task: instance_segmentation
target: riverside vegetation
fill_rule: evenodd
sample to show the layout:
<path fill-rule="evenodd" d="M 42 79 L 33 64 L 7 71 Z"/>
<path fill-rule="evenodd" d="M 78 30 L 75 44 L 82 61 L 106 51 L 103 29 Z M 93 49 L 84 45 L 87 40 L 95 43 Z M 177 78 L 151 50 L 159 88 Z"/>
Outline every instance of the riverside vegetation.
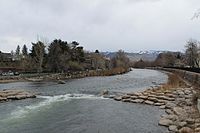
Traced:
<path fill-rule="evenodd" d="M 91 76 L 109 76 L 118 74 L 122 74 L 130 71 L 129 64 L 129 59 L 122 50 L 119 50 L 113 58 L 107 58 L 103 55 L 97 50 L 94 52 L 88 52 L 84 50 L 82 46 L 79 46 L 79 43 L 75 41 L 69 43 L 60 39 L 56 39 L 49 43 L 45 41 L 39 41 L 35 43 L 32 43 L 32 48 L 29 53 L 26 45 L 23 46 L 22 51 L 19 45 L 17 47 L 15 52 L 11 51 L 11 53 L 4 53 L 0 52 L 0 74 L 4 75 L 8 73 L 8 76 L 0 76 L 0 83 L 12 82 L 17 81 L 33 81 L 52 80 L 56 80 L 60 84 L 66 83 L 62 80 L 74 78 L 81 78 Z M 36 96 L 27 92 L 23 91 L 15 90 L 5 90 L 0 92 L 0 102 L 5 101 L 15 100 L 19 100 L 27 98 L 35 98 Z M 21 73 L 18 75 L 14 75 L 16 73 Z M 10 75 L 11 72 L 13 75 Z"/>
<path fill-rule="evenodd" d="M 196 88 L 191 86 L 186 82 L 181 79 L 181 78 L 174 74 L 169 73 L 168 83 L 167 83 L 156 88 L 154 88 L 148 89 L 142 92 L 132 93 L 127 93 L 127 94 L 114 97 L 114 99 L 118 101 L 134 103 L 151 105 L 153 106 L 157 106 L 161 109 L 165 110 L 166 114 L 161 116 L 159 123 L 159 125 L 168 127 L 170 133 L 177 133 L 175 132 L 184 133 L 195 133 L 200 132 L 200 116 L 197 108 L 195 102 L 197 98 L 196 97 L 196 96 L 198 92 Z"/>

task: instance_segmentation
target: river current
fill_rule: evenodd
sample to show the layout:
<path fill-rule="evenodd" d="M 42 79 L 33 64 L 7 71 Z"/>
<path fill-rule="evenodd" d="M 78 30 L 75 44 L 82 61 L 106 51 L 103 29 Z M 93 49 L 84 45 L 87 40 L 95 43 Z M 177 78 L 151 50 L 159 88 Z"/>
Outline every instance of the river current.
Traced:
<path fill-rule="evenodd" d="M 167 75 L 159 71 L 142 69 L 133 69 L 132 71 L 126 74 L 106 77 L 91 77 L 76 79 L 66 80 L 66 84 L 59 84 L 56 82 L 21 82 L 0 84 L 0 90 L 5 89 L 17 89 L 29 91 L 37 94 L 37 98 L 33 99 L 26 99 L 24 100 L 0 103 L 0 133 L 161 133 L 165 131 L 165 128 L 158 126 L 158 120 L 163 112 L 156 107 L 145 105 L 118 102 L 107 98 L 103 98 L 100 94 L 104 89 L 108 90 L 111 95 L 114 95 L 120 93 L 141 91 L 148 88 L 167 82 Z"/>

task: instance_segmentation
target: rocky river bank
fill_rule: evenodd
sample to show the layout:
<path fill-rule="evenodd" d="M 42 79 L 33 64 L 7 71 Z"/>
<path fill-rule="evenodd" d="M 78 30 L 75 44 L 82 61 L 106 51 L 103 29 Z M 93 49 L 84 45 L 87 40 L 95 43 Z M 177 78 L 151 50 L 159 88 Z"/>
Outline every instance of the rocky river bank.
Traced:
<path fill-rule="evenodd" d="M 0 91 L 0 102 L 3 102 L 15 100 L 20 100 L 30 98 L 36 98 L 36 95 L 32 94 L 31 93 L 20 90 L 2 90 L 4 91 Z"/>
<path fill-rule="evenodd" d="M 123 95 L 115 97 L 114 99 L 118 101 L 134 103 L 143 104 L 147 104 L 153 106 L 157 106 L 161 109 L 165 110 L 166 114 L 161 116 L 159 123 L 160 126 L 164 126 L 168 127 L 169 133 L 200 133 L 200 118 L 198 110 L 193 103 L 193 96 L 196 92 L 194 88 L 193 87 L 183 88 L 171 88 L 163 91 L 162 86 L 161 88 L 153 89 L 149 89 L 142 92 L 134 93 L 130 93 Z"/>

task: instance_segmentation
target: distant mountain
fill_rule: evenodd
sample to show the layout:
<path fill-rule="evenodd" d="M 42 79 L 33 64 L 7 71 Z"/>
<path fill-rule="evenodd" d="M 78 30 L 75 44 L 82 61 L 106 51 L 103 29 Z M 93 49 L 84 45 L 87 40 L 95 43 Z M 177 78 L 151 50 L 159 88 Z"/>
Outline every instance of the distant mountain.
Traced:
<path fill-rule="evenodd" d="M 126 54 L 129 58 L 131 61 L 139 61 L 141 59 L 145 61 L 154 61 L 160 53 L 165 53 L 169 51 L 160 51 L 150 50 L 148 51 L 140 51 L 136 53 L 126 53 Z M 102 54 L 109 58 L 111 58 L 115 56 L 116 52 L 102 52 Z"/>

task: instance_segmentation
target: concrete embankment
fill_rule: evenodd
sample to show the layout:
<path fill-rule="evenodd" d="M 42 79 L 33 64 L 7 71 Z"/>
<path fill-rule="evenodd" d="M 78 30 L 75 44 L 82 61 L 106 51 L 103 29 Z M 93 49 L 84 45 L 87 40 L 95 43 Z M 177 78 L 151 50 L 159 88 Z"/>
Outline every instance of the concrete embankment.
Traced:
<path fill-rule="evenodd" d="M 20 100 L 30 98 L 36 98 L 36 96 L 35 95 L 28 92 L 27 92 L 20 90 L 2 90 L 4 91 L 0 91 L 0 102 L 3 102 L 15 100 Z"/>

